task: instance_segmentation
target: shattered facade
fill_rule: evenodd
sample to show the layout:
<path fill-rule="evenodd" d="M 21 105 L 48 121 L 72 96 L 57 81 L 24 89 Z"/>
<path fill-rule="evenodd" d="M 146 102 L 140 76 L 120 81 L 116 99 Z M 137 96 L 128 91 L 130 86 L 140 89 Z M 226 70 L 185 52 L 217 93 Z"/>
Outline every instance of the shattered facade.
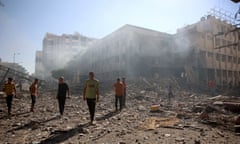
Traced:
<path fill-rule="evenodd" d="M 171 35 L 151 30 L 129 25 L 126 25 L 121 28 L 100 40 L 90 47 L 86 53 L 81 57 L 79 70 L 82 75 L 86 74 L 89 71 L 94 71 L 99 78 L 107 80 L 108 79 L 114 79 L 120 76 L 126 76 L 134 78 L 134 77 L 145 76 L 149 77 L 153 76 L 154 64 L 163 64 L 161 66 L 174 67 L 169 63 L 174 62 L 161 55 L 168 51 L 171 54 L 169 51 L 174 49 L 171 43 Z"/>
<path fill-rule="evenodd" d="M 186 68 L 185 70 L 191 75 L 197 78 L 191 81 L 195 83 L 200 82 L 204 84 L 210 80 L 215 80 L 216 84 L 221 86 L 230 84 L 234 85 L 238 85 L 239 80 L 240 70 L 238 66 L 240 63 L 240 56 L 239 58 L 240 48 L 238 43 L 239 39 L 239 35 L 238 28 L 234 25 L 225 20 L 222 20 L 211 15 L 209 15 L 205 18 L 203 17 L 200 22 L 183 28 L 179 30 L 176 36 L 181 38 L 182 36 L 187 38 L 190 42 L 190 46 L 193 50 L 192 60 L 194 63 L 187 65 L 193 70 L 192 75 Z"/>
<path fill-rule="evenodd" d="M 112 80 L 118 77 L 125 76 L 129 78 L 145 77 L 157 79 L 161 77 L 173 77 L 178 78 L 193 84 L 206 86 L 209 80 L 214 80 L 217 85 L 222 86 L 229 84 L 238 85 L 240 73 L 238 66 L 240 63 L 240 58 L 238 54 L 240 50 L 238 42 L 239 40 L 239 34 L 238 29 L 235 24 L 231 21 L 226 20 L 215 15 L 210 15 L 202 17 L 200 21 L 194 24 L 178 29 L 176 34 L 169 34 L 157 31 L 130 25 L 126 25 L 113 32 L 102 39 L 96 40 L 86 38 L 79 35 L 66 35 L 58 36 L 50 34 L 46 35 L 43 41 L 43 51 L 37 52 L 36 61 L 36 75 L 50 76 L 50 71 L 64 67 L 74 71 L 73 82 L 79 81 L 80 77 L 86 76 L 89 71 L 94 71 L 99 79 L 108 80 Z M 68 56 L 77 53 L 76 57 Z M 73 52 L 68 50 L 73 48 Z M 81 48 L 83 51 L 79 52 Z"/>
<path fill-rule="evenodd" d="M 87 50 L 83 57 L 81 57 L 78 74 L 82 75 L 87 74 L 88 71 L 93 71 L 97 73 L 98 77 L 105 79 L 114 79 L 120 76 L 126 76 L 130 78 L 137 77 L 146 77 L 157 78 L 165 76 L 170 76 L 180 77 L 184 75 L 188 82 L 200 85 L 206 85 L 209 80 L 215 80 L 217 85 L 225 85 L 231 82 L 233 86 L 238 84 L 240 72 L 238 66 L 240 63 L 240 58 L 238 55 L 240 49 L 238 45 L 239 38 L 238 29 L 233 24 L 221 19 L 219 19 L 210 15 L 202 18 L 199 22 L 185 27 L 178 30 L 176 34 L 172 35 L 152 30 L 129 25 L 126 25 L 109 35 L 99 40 Z"/>
<path fill-rule="evenodd" d="M 44 69 L 42 55 L 43 52 L 42 51 L 38 51 L 36 52 L 35 67 L 35 75 L 39 76 L 43 75 L 44 71 Z"/>
<path fill-rule="evenodd" d="M 35 72 L 36 76 L 45 79 L 50 77 L 51 75 L 51 71 L 63 68 L 73 57 L 82 52 L 96 39 L 94 39 L 83 36 L 78 33 L 72 34 L 64 34 L 60 36 L 53 34 L 47 33 L 44 38 L 43 41 L 43 50 L 41 51 L 37 51 L 36 54 L 36 63 Z"/>

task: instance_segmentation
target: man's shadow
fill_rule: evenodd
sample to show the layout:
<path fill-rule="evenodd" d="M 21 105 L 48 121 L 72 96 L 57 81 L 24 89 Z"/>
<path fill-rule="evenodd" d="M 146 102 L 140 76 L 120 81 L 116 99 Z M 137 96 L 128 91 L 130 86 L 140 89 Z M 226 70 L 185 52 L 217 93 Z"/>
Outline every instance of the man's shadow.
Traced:
<path fill-rule="evenodd" d="M 43 124 L 48 122 L 51 121 L 58 119 L 60 117 L 55 116 L 57 117 L 53 117 L 44 121 L 31 121 L 28 123 L 21 126 L 19 126 L 13 129 L 7 131 L 7 132 L 11 132 L 20 130 L 25 129 L 30 129 L 31 128 L 33 130 L 38 128 L 43 125 Z"/>
<path fill-rule="evenodd" d="M 99 121 L 108 119 L 120 113 L 120 111 L 112 111 L 106 114 L 101 117 L 96 118 L 96 121 Z"/>
<path fill-rule="evenodd" d="M 51 135 L 50 137 L 46 139 L 41 141 L 40 144 L 47 144 L 60 143 L 67 140 L 68 139 L 79 133 L 86 133 L 83 128 L 84 128 L 90 125 L 91 124 L 87 123 L 85 124 L 79 125 L 76 127 L 72 129 L 68 130 L 58 130 L 51 133 L 52 137 Z"/>
<path fill-rule="evenodd" d="M 41 141 L 40 144 L 46 144 L 59 143 L 63 142 L 76 135 L 79 133 L 85 133 L 87 132 L 83 129 L 85 128 L 91 125 L 89 124 L 91 123 L 84 123 L 86 124 L 79 125 L 76 127 L 72 129 L 68 130 L 61 130 L 55 131 L 51 133 L 53 135 L 51 136 L 50 137 L 46 139 Z M 95 119 L 97 120 L 95 121 L 99 121 L 109 119 L 109 118 L 114 116 L 118 114 L 119 113 L 121 112 L 110 112 L 101 117 Z"/>
<path fill-rule="evenodd" d="M 1 119 L 12 118 L 10 117 L 18 116 L 30 113 L 31 112 L 24 112 L 20 113 L 12 114 L 11 116 L 7 115 L 5 115 L 1 117 L 0 118 Z M 2 112 L 4 112 L 3 110 Z"/>

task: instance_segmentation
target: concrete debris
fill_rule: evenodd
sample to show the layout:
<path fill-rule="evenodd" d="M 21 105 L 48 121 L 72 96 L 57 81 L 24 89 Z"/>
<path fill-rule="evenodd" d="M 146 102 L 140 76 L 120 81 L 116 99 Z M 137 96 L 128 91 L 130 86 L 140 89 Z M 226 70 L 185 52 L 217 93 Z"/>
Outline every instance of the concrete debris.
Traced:
<path fill-rule="evenodd" d="M 171 126 L 178 125 L 176 124 L 180 121 L 175 117 L 169 117 L 165 118 L 157 117 L 149 117 L 151 118 L 147 118 L 144 123 L 139 126 L 140 129 L 149 130 L 153 130 L 157 128 Z"/>
<path fill-rule="evenodd" d="M 159 112 L 160 110 L 160 105 L 153 104 L 155 105 L 151 105 L 151 110 L 149 111 L 154 112 Z"/>
<path fill-rule="evenodd" d="M 0 127 L 0 138 L 2 143 L 37 143 L 41 144 L 46 143 L 80 143 L 84 144 L 109 143 L 117 143 L 121 144 L 130 143 L 135 143 L 139 144 L 146 143 L 192 143 L 196 144 L 205 143 L 239 143 L 240 127 L 240 120 L 239 111 L 240 99 L 237 97 L 220 95 L 213 97 L 204 93 L 198 93 L 181 89 L 175 80 L 173 82 L 173 88 L 174 96 L 170 100 L 168 97 L 167 85 L 169 81 L 165 81 L 159 82 L 155 80 L 143 79 L 142 80 L 129 82 L 127 91 L 126 107 L 121 111 L 115 111 L 114 100 L 114 94 L 112 90 L 101 93 L 100 100 L 96 107 L 95 121 L 93 125 L 89 125 L 89 114 L 86 102 L 82 100 L 82 96 L 72 94 L 71 99 L 67 99 L 63 117 L 59 115 L 57 102 L 55 98 L 56 92 L 41 90 L 36 102 L 36 109 L 33 113 L 29 113 L 30 109 L 31 100 L 28 92 L 21 93 L 22 97 L 17 99 L 13 99 L 12 113 L 11 117 L 7 116 L 6 106 L 4 97 L 0 97 Z"/>

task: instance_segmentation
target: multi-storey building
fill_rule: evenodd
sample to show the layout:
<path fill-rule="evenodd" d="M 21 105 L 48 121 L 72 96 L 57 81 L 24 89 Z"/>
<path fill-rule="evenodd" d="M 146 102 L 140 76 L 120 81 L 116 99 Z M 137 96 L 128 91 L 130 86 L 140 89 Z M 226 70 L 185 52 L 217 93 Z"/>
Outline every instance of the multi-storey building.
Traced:
<path fill-rule="evenodd" d="M 130 25 L 125 25 L 116 31 L 105 37 L 99 40 L 93 45 L 89 48 L 87 52 L 83 55 L 79 61 L 79 66 L 80 75 L 84 75 L 88 73 L 88 71 L 94 71 L 97 75 L 99 79 L 105 79 L 103 80 L 114 79 L 120 76 L 137 77 L 144 76 L 149 77 L 154 75 L 152 71 L 160 72 L 162 71 L 157 70 L 154 64 L 160 64 L 164 67 L 172 67 L 173 60 L 166 57 L 165 53 L 169 53 L 171 56 L 171 52 L 177 47 L 173 47 L 171 43 L 173 42 L 172 35 L 148 29 L 138 27 Z M 176 62 L 179 63 L 180 61 Z"/>
<path fill-rule="evenodd" d="M 194 53 L 192 56 L 192 64 L 187 66 L 193 67 L 192 72 L 195 78 L 193 81 L 201 83 L 205 83 L 210 80 L 214 80 L 219 85 L 225 85 L 229 84 L 233 85 L 237 85 L 240 80 L 239 78 L 240 74 L 240 70 L 239 66 L 240 62 L 240 57 L 239 52 L 240 54 L 239 39 L 239 31 L 237 27 L 233 22 L 226 19 L 217 17 L 214 15 L 208 15 L 206 18 L 204 17 L 198 22 L 192 25 L 187 26 L 181 29 L 179 29 L 176 35 L 178 37 L 185 37 L 191 42 L 189 47 L 193 49 Z"/>
<path fill-rule="evenodd" d="M 43 41 L 43 50 L 41 51 L 37 51 L 36 56 L 36 60 L 35 75 L 44 79 L 49 78 L 51 75 L 51 71 L 54 70 L 60 69 L 65 67 L 67 63 L 82 51 L 86 50 L 86 49 L 95 39 L 88 38 L 79 34 L 80 33 L 70 34 L 64 34 L 60 36 L 53 34 L 47 33 L 44 38 Z"/>
<path fill-rule="evenodd" d="M 43 60 L 42 56 L 43 58 L 42 53 L 44 52 L 40 51 L 38 51 L 36 52 L 35 63 L 35 71 L 34 75 L 39 77 L 40 78 L 41 77 L 42 79 L 45 69 L 43 65 Z"/>
<path fill-rule="evenodd" d="M 79 61 L 79 65 L 78 74 L 83 75 L 90 71 L 95 71 L 100 79 L 113 79 L 119 76 L 138 77 L 142 76 L 149 77 L 175 76 L 179 77 L 184 75 L 187 80 L 192 83 L 206 85 L 210 79 L 215 80 L 216 84 L 221 85 L 230 84 L 235 85 L 239 83 L 240 70 L 239 66 L 240 62 L 239 34 L 238 29 L 235 24 L 222 18 L 217 17 L 214 15 L 208 15 L 207 17 L 203 17 L 199 22 L 185 27 L 178 30 L 176 34 L 172 35 L 165 33 L 129 25 L 126 25 L 107 36 L 99 40 L 86 51 Z"/>

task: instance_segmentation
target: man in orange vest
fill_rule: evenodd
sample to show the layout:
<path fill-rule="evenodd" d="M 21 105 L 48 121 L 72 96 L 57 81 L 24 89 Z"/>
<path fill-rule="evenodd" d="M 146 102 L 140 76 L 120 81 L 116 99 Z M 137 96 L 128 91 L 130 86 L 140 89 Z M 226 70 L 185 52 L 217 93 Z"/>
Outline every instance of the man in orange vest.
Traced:
<path fill-rule="evenodd" d="M 122 100 L 124 92 L 124 85 L 120 82 L 120 78 L 117 78 L 117 82 L 113 84 L 115 85 L 113 85 L 115 92 L 115 110 L 118 111 L 118 101 L 120 105 L 120 112 L 122 109 L 123 105 Z"/>
<path fill-rule="evenodd" d="M 214 82 L 215 81 L 211 80 L 209 82 L 209 88 L 211 92 L 211 95 L 214 96 L 215 92 L 215 87 Z"/>
<path fill-rule="evenodd" d="M 34 81 L 29 88 L 30 93 L 32 101 L 31 108 L 31 110 L 29 111 L 34 112 L 34 107 L 36 100 L 37 94 L 38 96 L 38 79 L 35 79 Z"/>
<path fill-rule="evenodd" d="M 6 100 L 7 105 L 8 109 L 8 114 L 9 116 L 11 115 L 12 101 L 15 94 L 15 98 L 16 96 L 16 87 L 14 83 L 13 84 L 13 80 L 10 76 L 8 79 L 8 80 L 4 85 L 3 90 L 6 94 L 7 95 Z"/>

